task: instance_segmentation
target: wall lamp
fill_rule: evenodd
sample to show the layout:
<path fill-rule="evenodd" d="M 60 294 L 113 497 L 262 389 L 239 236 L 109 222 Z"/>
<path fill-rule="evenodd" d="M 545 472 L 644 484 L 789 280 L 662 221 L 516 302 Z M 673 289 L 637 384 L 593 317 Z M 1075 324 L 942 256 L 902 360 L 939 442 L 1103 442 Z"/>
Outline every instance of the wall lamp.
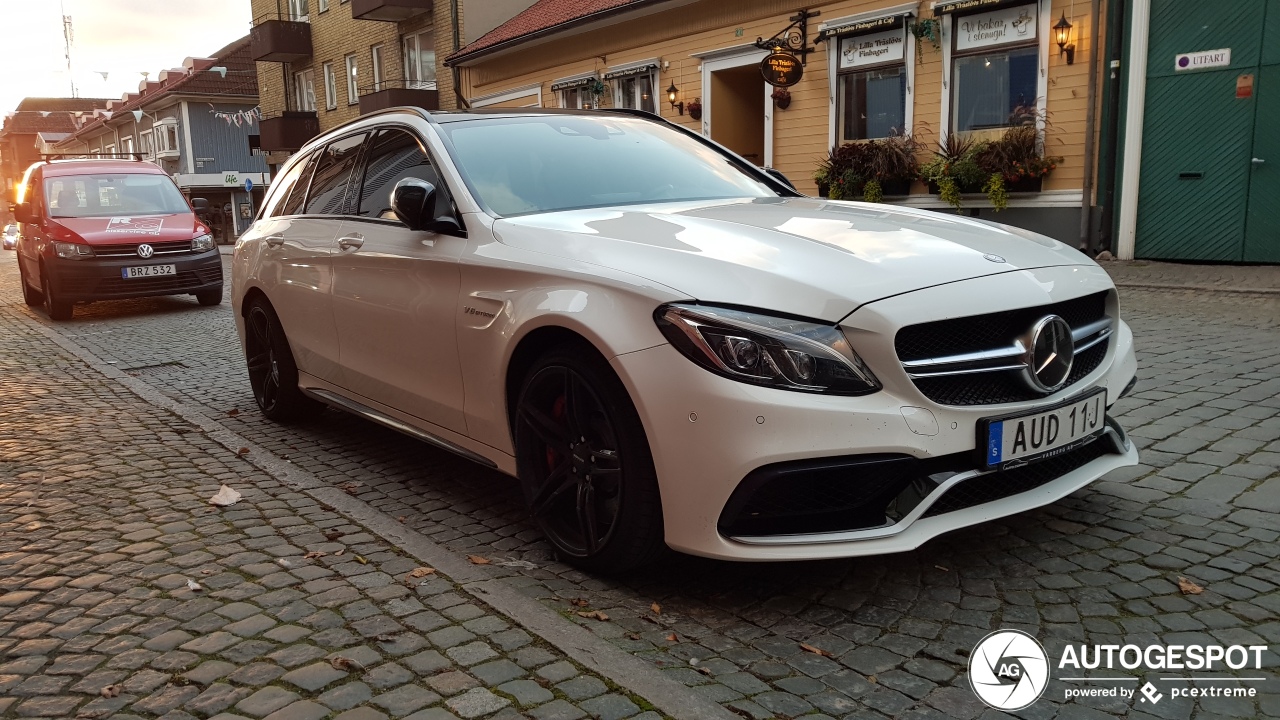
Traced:
<path fill-rule="evenodd" d="M 1070 65 L 1074 63 L 1074 57 L 1076 46 L 1070 42 L 1071 32 L 1074 26 L 1066 19 L 1064 11 L 1060 19 L 1053 27 L 1055 35 L 1055 39 L 1060 49 L 1060 55 L 1065 54 L 1067 64 Z"/>
<path fill-rule="evenodd" d="M 673 81 L 670 86 L 666 90 L 669 102 L 672 108 L 676 110 L 680 115 L 684 115 L 684 105 L 683 101 L 677 102 L 677 99 L 679 91 Z"/>

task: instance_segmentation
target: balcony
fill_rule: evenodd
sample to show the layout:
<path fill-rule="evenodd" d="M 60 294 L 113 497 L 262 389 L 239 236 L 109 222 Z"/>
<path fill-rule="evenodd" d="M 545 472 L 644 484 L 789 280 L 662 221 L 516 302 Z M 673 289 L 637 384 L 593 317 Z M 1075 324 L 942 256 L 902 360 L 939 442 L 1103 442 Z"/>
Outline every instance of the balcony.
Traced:
<path fill-rule="evenodd" d="M 351 12 L 354 19 L 390 22 L 399 22 L 420 14 L 432 12 L 432 0 L 351 0 Z"/>
<path fill-rule="evenodd" d="M 260 121 L 259 136 L 259 148 L 265 152 L 296 151 L 320 132 L 317 113 L 313 111 L 285 111 L 280 116 L 264 118 Z"/>
<path fill-rule="evenodd" d="M 407 106 L 417 107 L 430 111 L 439 110 L 438 90 L 415 87 L 400 80 L 384 81 L 378 85 L 360 89 L 359 108 L 361 115 L 392 107 Z"/>
<path fill-rule="evenodd" d="M 250 51 L 253 60 L 264 62 L 293 62 L 307 58 L 312 55 L 311 27 L 309 22 L 265 17 L 256 20 L 250 35 Z"/>

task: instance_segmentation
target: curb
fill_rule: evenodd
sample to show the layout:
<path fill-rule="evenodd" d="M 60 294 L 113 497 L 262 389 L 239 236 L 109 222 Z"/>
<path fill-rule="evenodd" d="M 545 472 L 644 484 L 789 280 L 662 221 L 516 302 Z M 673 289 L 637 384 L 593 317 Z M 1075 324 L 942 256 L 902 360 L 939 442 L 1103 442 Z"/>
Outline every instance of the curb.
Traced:
<path fill-rule="evenodd" d="M 1280 288 L 1238 288 L 1213 285 L 1194 285 L 1116 281 L 1113 277 L 1113 284 L 1118 288 L 1124 288 L 1158 290 L 1185 291 L 1237 294 L 1280 295 Z"/>
<path fill-rule="evenodd" d="M 694 693 L 690 688 L 664 675 L 661 671 L 563 617 L 536 600 L 519 592 L 503 580 L 490 578 L 470 562 L 359 499 L 317 480 L 313 475 L 281 459 L 218 422 L 201 409 L 177 401 L 120 368 L 105 363 L 58 331 L 20 311 L 13 315 L 105 377 L 118 382 L 147 403 L 171 412 L 202 430 L 212 440 L 284 484 L 334 508 L 338 512 L 427 565 L 432 566 L 460 586 L 463 591 L 511 619 L 513 623 L 545 641 L 587 669 L 606 678 L 628 692 L 641 697 L 668 716 L 680 720 L 741 720 L 740 716 Z M 248 448 L 248 454 L 239 454 L 239 448 Z"/>

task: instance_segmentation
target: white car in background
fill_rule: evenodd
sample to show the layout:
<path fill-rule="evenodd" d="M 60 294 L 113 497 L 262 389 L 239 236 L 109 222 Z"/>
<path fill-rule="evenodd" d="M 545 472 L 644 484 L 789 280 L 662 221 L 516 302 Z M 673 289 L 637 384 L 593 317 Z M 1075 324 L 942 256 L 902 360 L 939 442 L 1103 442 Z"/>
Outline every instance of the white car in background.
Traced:
<path fill-rule="evenodd" d="M 519 478 L 533 517 L 563 557 L 589 570 L 620 570 L 651 560 L 664 548 L 734 560 L 810 560 L 909 550 L 942 533 L 1054 502 L 1114 469 L 1136 463 L 1138 453 L 1106 409 L 1134 385 L 1134 344 L 1107 273 L 1077 251 L 1035 233 L 935 212 L 812 198 L 694 133 L 640 113 L 524 110 L 440 113 L 401 108 L 363 117 L 311 141 L 280 170 L 257 221 L 236 243 L 232 297 L 255 398 L 268 418 L 306 417 L 320 402 L 363 416 Z"/>
<path fill-rule="evenodd" d="M 15 249 L 17 241 L 20 235 L 19 229 L 16 223 L 10 223 L 4 227 L 2 234 L 0 234 L 0 244 L 4 249 L 9 250 Z"/>

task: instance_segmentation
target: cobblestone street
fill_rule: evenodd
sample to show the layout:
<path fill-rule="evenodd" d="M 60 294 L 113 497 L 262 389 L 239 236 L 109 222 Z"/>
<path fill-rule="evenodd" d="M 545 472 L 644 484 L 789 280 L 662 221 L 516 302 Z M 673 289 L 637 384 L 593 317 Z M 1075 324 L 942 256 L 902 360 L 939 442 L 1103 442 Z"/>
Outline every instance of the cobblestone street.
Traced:
<path fill-rule="evenodd" d="M 1165 696 L 1161 702 L 1102 697 L 1063 700 L 1071 684 L 1055 676 L 1042 700 L 1016 715 L 1027 719 L 1280 717 L 1280 293 L 1161 289 L 1153 286 L 1280 288 L 1280 268 L 1249 268 L 1245 282 L 1209 272 L 1180 282 L 1177 268 L 1119 269 L 1122 312 L 1135 331 L 1140 383 L 1114 410 L 1141 450 L 1143 464 L 1117 473 L 1049 507 L 938 538 L 915 552 L 854 560 L 777 564 L 734 564 L 673 555 L 656 567 L 622 578 L 589 577 L 557 561 L 525 515 L 515 481 L 368 422 L 331 410 L 299 426 L 265 421 L 252 399 L 228 303 L 207 309 L 188 296 L 78 306 L 71 322 L 56 323 L 22 303 L 12 254 L 0 257 L 0 715 L 7 717 L 185 717 L 449 719 L 521 714 L 541 720 L 587 717 L 914 718 L 1003 717 L 977 700 L 963 670 L 976 641 L 997 628 L 1023 629 L 1041 639 L 1053 659 L 1067 643 L 1268 645 L 1260 680 L 1217 684 L 1258 688 L 1256 698 L 1174 698 L 1180 670 L 1145 677 Z M 233 508 L 208 505 L 222 482 L 245 494 Z M 1205 587 L 1200 595 L 1180 591 L 1180 576 Z"/>

